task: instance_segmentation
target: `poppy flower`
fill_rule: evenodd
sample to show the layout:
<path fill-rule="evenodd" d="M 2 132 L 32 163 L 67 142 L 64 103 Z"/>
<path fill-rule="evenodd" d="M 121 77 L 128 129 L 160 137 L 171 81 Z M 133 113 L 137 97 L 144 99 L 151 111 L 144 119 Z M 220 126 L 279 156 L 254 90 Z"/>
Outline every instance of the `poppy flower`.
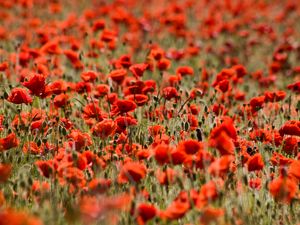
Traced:
<path fill-rule="evenodd" d="M 203 150 L 203 143 L 199 142 L 200 141 L 189 139 L 191 140 L 186 140 L 179 143 L 177 147 L 177 148 L 179 151 L 183 151 L 187 154 L 191 154 L 191 155 L 196 153 L 202 150 Z"/>
<path fill-rule="evenodd" d="M 283 140 L 283 144 L 282 149 L 285 153 L 292 155 L 292 154 L 296 155 L 298 151 L 298 145 L 300 141 L 300 140 L 299 140 L 295 137 L 293 136 L 289 136 L 291 137 L 288 137 Z"/>
<path fill-rule="evenodd" d="M 281 136 L 287 135 L 291 135 L 300 136 L 300 121 L 290 120 L 291 121 L 287 121 L 280 129 L 279 132 Z"/>
<path fill-rule="evenodd" d="M 6 138 L 1 138 L 0 141 L 0 151 L 7 150 L 18 146 L 19 145 L 19 141 L 16 135 L 14 134 L 16 133 L 10 133 L 10 134 L 5 137 Z"/>
<path fill-rule="evenodd" d="M 248 169 L 249 172 L 253 171 L 262 170 L 264 166 L 264 163 L 262 157 L 260 153 L 257 153 L 255 154 L 249 158 L 247 163 Z"/>
<path fill-rule="evenodd" d="M 0 164 L 0 183 L 4 183 L 9 177 L 11 173 L 12 169 L 12 166 L 8 164 Z"/>
<path fill-rule="evenodd" d="M 143 225 L 145 224 L 150 220 L 156 216 L 157 212 L 156 208 L 151 204 L 144 203 L 140 203 L 137 208 L 137 222 L 139 225 Z"/>
<path fill-rule="evenodd" d="M 121 85 L 127 75 L 127 71 L 124 69 L 118 69 L 116 70 L 111 71 L 109 75 L 108 76 L 115 82 L 120 85 L 120 83 Z"/>
<path fill-rule="evenodd" d="M 68 138 L 70 142 L 71 147 L 74 147 L 76 151 L 79 151 L 83 149 L 84 147 L 89 146 L 93 143 L 92 142 L 90 135 L 86 133 L 84 133 L 78 130 L 72 130 L 70 134 L 69 133 Z"/>
<path fill-rule="evenodd" d="M 211 175 L 216 176 L 222 176 L 226 174 L 230 171 L 231 165 L 232 164 L 234 160 L 234 156 L 228 155 L 224 155 L 226 156 L 222 156 L 218 159 L 212 162 L 208 169 L 208 171 Z"/>
<path fill-rule="evenodd" d="M 157 63 L 157 68 L 161 71 L 163 71 L 169 69 L 171 65 L 171 61 L 165 58 L 160 59 Z"/>
<path fill-rule="evenodd" d="M 127 95 L 126 98 L 127 99 L 135 102 L 138 106 L 142 106 L 146 104 L 147 103 L 149 99 L 147 95 L 141 94 L 135 94 L 131 95 Z"/>
<path fill-rule="evenodd" d="M 45 76 L 40 74 L 33 74 L 35 75 L 31 76 L 29 80 L 22 83 L 22 85 L 29 89 L 31 93 L 32 94 L 36 96 L 40 96 L 44 95 L 46 85 L 45 82 Z"/>
<path fill-rule="evenodd" d="M 109 119 L 104 119 L 103 121 L 99 122 L 93 126 L 92 131 L 93 135 L 94 135 L 103 139 L 113 135 L 116 129 L 116 124 L 113 120 Z"/>
<path fill-rule="evenodd" d="M 170 220 L 174 220 L 182 218 L 188 211 L 190 209 L 190 205 L 188 201 L 182 201 L 179 199 L 180 200 L 175 200 L 168 206 L 166 210 L 162 211 L 160 217 L 164 219 Z"/>
<path fill-rule="evenodd" d="M 262 185 L 261 186 L 262 182 L 260 178 L 252 178 L 254 179 L 250 179 L 249 182 L 249 187 L 253 189 L 259 190 L 260 189 Z"/>
<path fill-rule="evenodd" d="M 68 104 L 69 96 L 67 94 L 61 93 L 63 94 L 60 94 L 56 96 L 55 97 L 53 100 L 53 102 L 55 107 L 60 108 L 65 106 Z"/>
<path fill-rule="evenodd" d="M 82 72 L 81 75 L 81 79 L 85 82 L 94 82 L 97 78 L 97 73 L 93 71 L 85 71 L 87 72 Z"/>
<path fill-rule="evenodd" d="M 27 93 L 26 89 L 20 88 L 13 88 L 11 92 L 7 99 L 8 101 L 13 103 L 16 104 L 20 104 L 25 103 L 23 104 L 28 104 L 32 103 L 32 97 Z"/>
<path fill-rule="evenodd" d="M 115 121 L 119 129 L 120 128 L 123 132 L 123 130 L 127 128 L 125 127 L 134 126 L 138 124 L 138 123 L 136 119 L 128 116 L 120 116 L 116 118 Z"/>
<path fill-rule="evenodd" d="M 293 198 L 296 197 L 296 194 L 298 190 L 298 186 L 296 182 L 292 179 L 287 177 L 283 177 L 281 176 L 271 181 L 269 185 L 269 190 L 272 195 L 276 200 L 281 201 L 285 203 L 290 203 Z"/>
<path fill-rule="evenodd" d="M 45 92 L 50 95 L 53 94 L 57 95 L 62 93 L 66 91 L 67 89 L 67 85 L 65 81 L 63 80 L 57 80 L 53 82 L 46 86 L 46 90 Z"/>
<path fill-rule="evenodd" d="M 136 162 L 126 162 L 122 167 L 120 173 L 118 177 L 118 181 L 119 183 L 123 183 L 130 182 L 135 183 L 139 182 L 146 176 L 147 170 L 146 166 L 144 164 Z"/>
<path fill-rule="evenodd" d="M 168 145 L 164 144 L 161 144 L 157 146 L 156 147 L 154 150 L 154 156 L 157 162 L 162 165 L 163 164 L 169 163 L 171 158 L 171 150 L 172 150 Z"/>
<path fill-rule="evenodd" d="M 190 76 L 194 75 L 194 71 L 192 67 L 186 66 L 180 66 L 182 67 L 178 67 L 176 71 L 176 73 L 181 75 L 182 76 L 190 75 Z"/>
<path fill-rule="evenodd" d="M 95 97 L 102 97 L 108 94 L 109 92 L 109 86 L 105 84 L 101 84 L 97 85 L 95 89 L 96 89 Z"/>
<path fill-rule="evenodd" d="M 79 58 L 79 54 L 76 52 L 70 49 L 64 50 L 64 55 L 68 58 L 72 65 L 75 69 L 83 69 L 84 67 L 84 66 L 80 60 Z"/>
<path fill-rule="evenodd" d="M 39 169 L 41 173 L 44 177 L 49 178 L 52 174 L 53 176 L 54 170 L 54 166 L 52 162 L 50 161 L 36 161 L 35 164 Z"/>
<path fill-rule="evenodd" d="M 296 93 L 300 93 L 300 81 L 298 82 L 296 82 L 292 84 L 290 84 L 286 87 Z"/>
<path fill-rule="evenodd" d="M 143 74 L 148 67 L 148 64 L 144 63 L 140 63 L 142 64 L 135 64 L 129 67 L 129 69 L 132 73 L 137 79 L 143 76 Z"/>
<path fill-rule="evenodd" d="M 234 154 L 235 146 L 233 141 L 235 141 L 237 137 L 237 133 L 235 127 L 234 127 L 232 119 L 228 117 L 226 117 L 222 123 L 211 131 L 209 139 L 209 146 L 217 148 L 220 151 L 221 155 Z"/>
<path fill-rule="evenodd" d="M 165 87 L 163 90 L 163 97 L 167 100 L 171 100 L 172 98 L 176 98 L 175 99 L 179 97 L 179 95 L 176 89 L 177 88 L 171 87 Z"/>
<path fill-rule="evenodd" d="M 117 100 L 115 104 L 116 104 L 117 108 L 117 111 L 122 114 L 125 113 L 131 112 L 131 111 L 135 110 L 137 106 L 135 102 L 131 100 Z"/>
<path fill-rule="evenodd" d="M 257 96 L 259 97 L 255 97 L 251 99 L 249 103 L 253 111 L 254 112 L 255 112 L 262 108 L 264 103 L 265 103 L 265 96 Z"/>
<path fill-rule="evenodd" d="M 288 174 L 288 175 L 297 179 L 298 179 L 299 182 L 300 180 L 300 162 L 299 160 L 295 160 L 289 165 Z"/>

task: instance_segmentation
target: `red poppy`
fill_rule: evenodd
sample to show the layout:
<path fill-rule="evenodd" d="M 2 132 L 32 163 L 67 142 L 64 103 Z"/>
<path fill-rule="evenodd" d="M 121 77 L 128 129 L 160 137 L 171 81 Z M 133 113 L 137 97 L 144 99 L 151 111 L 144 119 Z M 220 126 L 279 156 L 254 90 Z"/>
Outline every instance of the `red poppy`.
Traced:
<path fill-rule="evenodd" d="M 72 64 L 72 66 L 76 69 L 83 69 L 84 67 L 84 66 L 80 60 L 79 58 L 79 54 L 72 50 L 68 49 L 69 50 L 64 50 L 64 55 L 69 59 Z"/>
<path fill-rule="evenodd" d="M 93 143 L 92 142 L 90 135 L 86 133 L 82 133 L 81 131 L 77 130 L 72 130 L 70 134 L 68 136 L 71 147 L 75 146 L 74 147 L 76 151 L 78 151 L 82 150 L 84 147 L 89 146 Z"/>
<path fill-rule="evenodd" d="M 177 148 L 179 151 L 183 151 L 187 154 L 191 154 L 191 155 L 196 153 L 204 149 L 203 143 L 195 140 L 189 139 L 191 140 L 186 140 L 179 143 L 177 147 Z"/>
<path fill-rule="evenodd" d="M 61 93 L 63 94 L 60 94 L 56 96 L 55 97 L 53 100 L 53 102 L 55 107 L 60 108 L 65 106 L 68 104 L 69 96 L 67 94 Z"/>
<path fill-rule="evenodd" d="M 147 103 L 149 99 L 147 95 L 141 94 L 134 94 L 130 95 L 127 95 L 126 98 L 127 99 L 135 102 L 138 106 L 142 106 L 146 104 Z"/>
<path fill-rule="evenodd" d="M 162 164 L 169 163 L 171 158 L 171 150 L 172 150 L 169 145 L 163 144 L 161 144 L 157 146 L 156 147 L 154 150 L 154 156 L 156 160 L 159 164 Z"/>
<path fill-rule="evenodd" d="M 157 63 L 157 68 L 162 71 L 169 69 L 171 65 L 171 61 L 165 58 L 160 59 Z"/>
<path fill-rule="evenodd" d="M 262 108 L 264 103 L 265 103 L 265 96 L 258 96 L 260 97 L 255 97 L 251 99 L 249 103 L 251 107 L 253 112 L 255 112 Z"/>
<path fill-rule="evenodd" d="M 93 126 L 92 131 L 93 135 L 97 136 L 103 139 L 113 135 L 116 129 L 116 124 L 113 120 L 109 119 L 104 119 L 104 120 L 94 125 L 94 128 Z"/>
<path fill-rule="evenodd" d="M 97 78 L 97 73 L 93 71 L 85 71 L 87 72 L 82 72 L 81 75 L 81 79 L 85 82 L 94 82 Z"/>
<path fill-rule="evenodd" d="M 234 157 L 234 156 L 229 155 L 225 155 L 216 160 L 212 162 L 208 169 L 208 171 L 211 175 L 216 176 L 223 176 L 229 172 L 232 164 L 235 158 Z"/>
<path fill-rule="evenodd" d="M 146 176 L 147 170 L 146 166 L 144 164 L 136 162 L 128 162 L 123 165 L 120 173 L 118 177 L 118 182 L 121 183 L 132 182 L 134 183 L 138 182 Z"/>
<path fill-rule="evenodd" d="M 45 76 L 41 74 L 35 74 L 31 76 L 29 80 L 22 83 L 23 85 L 24 86 L 30 90 L 31 94 L 38 96 L 40 96 L 44 95 L 45 91 L 46 84 L 45 83 Z"/>
<path fill-rule="evenodd" d="M 137 106 L 135 102 L 131 100 L 117 100 L 115 104 L 116 104 L 117 108 L 117 112 L 121 113 L 121 114 L 130 112 L 136 109 Z"/>
<path fill-rule="evenodd" d="M 148 64 L 144 63 L 140 63 L 142 64 L 135 64 L 129 67 L 129 69 L 136 78 L 142 77 L 143 75 L 143 74 L 148 67 Z"/>
<path fill-rule="evenodd" d="M 0 141 L 0 151 L 7 150 L 18 146 L 19 145 L 19 141 L 16 135 L 14 134 L 16 133 L 10 133 L 10 134 L 5 137 L 6 138 L 1 138 Z"/>
<path fill-rule="evenodd" d="M 105 84 L 100 84 L 96 86 L 96 92 L 95 97 L 102 97 L 108 94 L 109 92 L 109 86 Z"/>
<path fill-rule="evenodd" d="M 47 178 L 49 178 L 52 174 L 53 176 L 54 170 L 54 163 L 51 161 L 36 161 L 35 164 L 39 169 L 42 175 L 46 177 Z"/>
<path fill-rule="evenodd" d="M 188 199 L 178 199 L 176 200 L 175 200 L 168 206 L 166 210 L 162 211 L 160 217 L 164 219 L 164 218 L 170 220 L 174 220 L 182 218 L 188 211 L 190 209 L 190 205 L 189 201 L 186 200 Z"/>
<path fill-rule="evenodd" d="M 257 153 L 255 154 L 249 158 L 247 163 L 248 169 L 249 172 L 253 171 L 262 170 L 264 166 L 264 163 L 262 157 L 260 153 Z"/>
<path fill-rule="evenodd" d="M 171 100 L 172 98 L 176 98 L 175 99 L 179 97 L 179 95 L 176 89 L 177 88 L 171 87 L 167 87 L 163 89 L 163 97 L 167 100 Z"/>
<path fill-rule="evenodd" d="M 178 67 L 176 71 L 176 73 L 181 75 L 182 76 L 190 75 L 194 75 L 194 71 L 192 67 L 188 66 L 180 66 L 182 67 Z"/>
<path fill-rule="evenodd" d="M 290 165 L 288 171 L 288 175 L 297 179 L 298 179 L 299 182 L 300 180 L 300 160 L 294 160 Z"/>
<path fill-rule="evenodd" d="M 281 136 L 287 135 L 291 135 L 300 136 L 300 121 L 290 120 L 291 121 L 287 121 L 280 129 L 279 132 Z"/>
<path fill-rule="evenodd" d="M 144 203 L 140 203 L 137 208 L 137 222 L 139 225 L 143 225 L 147 223 L 147 221 L 148 221 L 155 217 L 157 212 L 156 208 L 151 204 Z"/>
<path fill-rule="evenodd" d="M 127 74 L 127 71 L 124 69 L 116 69 L 118 70 L 113 70 L 108 76 L 115 82 L 120 85 L 124 80 Z"/>
<path fill-rule="evenodd" d="M 287 88 L 295 92 L 296 93 L 300 93 L 300 81 L 298 82 L 294 82 L 296 83 L 290 84 L 288 85 Z"/>
<path fill-rule="evenodd" d="M 11 92 L 7 99 L 8 101 L 13 103 L 16 104 L 20 104 L 25 103 L 23 104 L 28 104 L 32 103 L 32 97 L 27 93 L 26 89 L 20 88 L 13 88 Z"/>
<path fill-rule="evenodd" d="M 277 178 L 270 182 L 269 187 L 270 192 L 276 200 L 281 201 L 286 203 L 290 203 L 293 198 L 296 197 L 296 194 L 298 190 L 298 186 L 296 182 L 292 179 L 287 177 L 283 177 L 281 176 Z"/>

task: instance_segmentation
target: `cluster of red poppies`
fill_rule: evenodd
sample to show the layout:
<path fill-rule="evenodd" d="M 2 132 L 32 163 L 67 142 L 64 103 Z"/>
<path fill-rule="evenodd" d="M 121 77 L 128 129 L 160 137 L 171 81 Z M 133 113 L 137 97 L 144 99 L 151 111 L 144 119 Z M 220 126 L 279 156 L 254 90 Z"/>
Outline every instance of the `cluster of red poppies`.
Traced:
<path fill-rule="evenodd" d="M 204 0 L 148 0 L 81 1 L 53 0 L 1 0 L 0 5 L 0 105 L 0 225 L 88 223 L 113 224 L 199 224 L 274 224 L 299 224 L 300 206 L 300 46 L 299 40 L 300 3 L 292 0 L 257 1 L 227 0 L 208 1 Z"/>

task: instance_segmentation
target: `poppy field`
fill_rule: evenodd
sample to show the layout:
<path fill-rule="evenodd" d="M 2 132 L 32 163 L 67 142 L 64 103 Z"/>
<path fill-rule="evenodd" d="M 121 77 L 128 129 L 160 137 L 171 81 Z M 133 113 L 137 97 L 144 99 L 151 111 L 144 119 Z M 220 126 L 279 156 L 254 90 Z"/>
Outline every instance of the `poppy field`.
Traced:
<path fill-rule="evenodd" d="M 49 225 L 80 224 L 195 225 L 300 224 L 300 3 L 296 0 L 121 0 L 0 0 L 0 225 Z"/>

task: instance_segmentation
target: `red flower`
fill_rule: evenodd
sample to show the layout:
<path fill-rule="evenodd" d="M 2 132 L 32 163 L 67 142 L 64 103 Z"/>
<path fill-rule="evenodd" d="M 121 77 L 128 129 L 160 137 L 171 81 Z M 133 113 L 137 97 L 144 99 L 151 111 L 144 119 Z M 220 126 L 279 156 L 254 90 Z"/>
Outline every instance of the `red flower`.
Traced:
<path fill-rule="evenodd" d="M 92 131 L 93 135 L 97 136 L 103 139 L 113 135 L 116 129 L 116 125 L 114 121 L 110 119 L 104 119 L 104 120 L 96 124 L 92 129 Z"/>
<path fill-rule="evenodd" d="M 142 77 L 145 70 L 148 68 L 148 64 L 142 63 L 140 64 L 135 64 L 129 67 L 129 69 L 136 78 Z"/>
<path fill-rule="evenodd" d="M 177 148 L 179 151 L 183 151 L 187 154 L 191 154 L 191 155 L 196 153 L 202 150 L 203 150 L 203 143 L 199 142 L 200 141 L 192 140 L 193 139 L 189 140 L 183 141 L 178 144 Z"/>
<path fill-rule="evenodd" d="M 121 113 L 121 114 L 129 112 L 135 110 L 137 106 L 135 102 L 131 100 L 117 100 L 116 103 L 117 108 L 117 112 Z"/>
<path fill-rule="evenodd" d="M 67 94 L 61 93 L 63 94 L 60 94 L 56 96 L 55 97 L 53 101 L 55 107 L 60 108 L 66 106 L 68 104 L 68 100 L 69 98 Z"/>
<path fill-rule="evenodd" d="M 134 94 L 126 96 L 126 99 L 133 101 L 139 106 L 141 106 L 145 105 L 148 101 L 149 99 L 147 95 L 141 94 Z"/>
<path fill-rule="evenodd" d="M 0 141 L 0 151 L 7 150 L 18 146 L 19 144 L 19 140 L 18 140 L 16 135 L 14 133 L 10 133 L 10 134 L 5 137 L 6 138 L 1 138 Z"/>
<path fill-rule="evenodd" d="M 279 132 L 281 136 L 287 135 L 291 135 L 300 136 L 300 121 L 299 121 L 292 120 L 287 122 L 280 128 Z"/>
<path fill-rule="evenodd" d="M 119 69 L 115 70 L 111 71 L 111 72 L 108 76 L 115 82 L 120 85 L 124 81 L 126 74 L 127 76 L 127 71 L 124 69 Z"/>
<path fill-rule="evenodd" d="M 28 104 L 32 103 L 32 99 L 30 95 L 29 95 L 25 89 L 21 88 L 14 88 L 9 95 L 7 100 L 15 104 L 20 104 L 25 103 L 23 104 Z"/>
<path fill-rule="evenodd" d="M 180 66 L 182 67 L 178 67 L 176 71 L 176 73 L 181 75 L 182 76 L 190 75 L 194 75 L 194 71 L 192 67 L 186 66 Z"/>
<path fill-rule="evenodd" d="M 287 88 L 295 92 L 296 93 L 300 93 L 300 81 L 295 83 L 294 83 L 287 86 Z"/>
<path fill-rule="evenodd" d="M 178 92 L 177 91 L 174 87 L 167 87 L 163 89 L 163 97 L 167 100 L 171 100 L 173 98 L 178 98 L 179 96 Z"/>
<path fill-rule="evenodd" d="M 124 164 L 118 177 L 118 181 L 119 183 L 134 182 L 138 182 L 146 176 L 147 170 L 146 166 L 143 164 L 136 162 L 126 162 L 128 163 Z"/>
<path fill-rule="evenodd" d="M 83 149 L 84 147 L 89 146 L 93 143 L 92 142 L 90 135 L 86 133 L 82 133 L 81 131 L 77 130 L 72 130 L 70 134 L 68 136 L 71 147 L 75 146 L 75 150 L 79 151 Z"/>
<path fill-rule="evenodd" d="M 81 75 L 81 79 L 85 82 L 94 82 L 97 78 L 97 73 L 93 71 L 88 71 L 86 72 L 82 72 Z"/>
<path fill-rule="evenodd" d="M 162 165 L 162 164 L 169 163 L 171 158 L 171 149 L 168 145 L 164 144 L 161 144 L 157 146 L 156 147 L 154 150 L 154 156 L 157 162 Z"/>
<path fill-rule="evenodd" d="M 143 225 L 149 220 L 150 220 L 156 216 L 157 211 L 155 207 L 152 204 L 140 203 L 138 207 L 137 208 L 137 222 L 139 225 Z"/>
<path fill-rule="evenodd" d="M 262 108 L 265 101 L 265 96 L 258 96 L 260 97 L 255 97 L 251 99 L 249 104 L 250 104 L 251 107 L 253 112 L 255 112 Z"/>
<path fill-rule="evenodd" d="M 45 76 L 41 74 L 34 74 L 29 80 L 22 83 L 23 85 L 24 86 L 30 90 L 31 94 L 38 96 L 40 96 L 44 95 L 46 85 L 45 82 Z"/>
<path fill-rule="evenodd" d="M 231 164 L 232 164 L 234 160 L 234 156 L 228 155 L 224 155 L 226 156 L 223 156 L 211 163 L 211 164 L 208 169 L 208 171 L 211 175 L 216 176 L 222 176 L 229 172 Z"/>
<path fill-rule="evenodd" d="M 36 161 L 35 164 L 39 169 L 43 176 L 46 176 L 44 177 L 49 178 L 54 172 L 54 166 L 52 161 Z"/>
<path fill-rule="evenodd" d="M 299 182 L 300 180 L 300 162 L 299 160 L 295 160 L 290 164 L 288 172 L 288 175 L 297 179 L 298 179 Z"/>
<path fill-rule="evenodd" d="M 281 176 L 277 178 L 270 182 L 269 187 L 270 192 L 276 200 L 281 201 L 286 203 L 290 203 L 291 201 L 296 195 L 298 189 L 298 185 L 297 184 L 293 179 L 287 177 L 283 177 Z"/>
<path fill-rule="evenodd" d="M 263 163 L 262 157 L 260 153 L 257 153 L 255 154 L 249 158 L 247 163 L 248 167 L 248 171 L 252 172 L 250 171 L 262 170 L 264 166 L 264 161 Z"/>

